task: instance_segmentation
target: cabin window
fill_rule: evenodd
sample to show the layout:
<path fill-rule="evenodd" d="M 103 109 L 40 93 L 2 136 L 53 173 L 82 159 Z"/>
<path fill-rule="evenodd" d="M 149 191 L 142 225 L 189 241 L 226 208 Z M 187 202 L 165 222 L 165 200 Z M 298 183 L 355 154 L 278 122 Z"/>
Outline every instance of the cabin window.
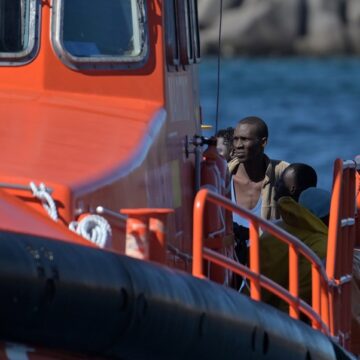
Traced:
<path fill-rule="evenodd" d="M 54 27 L 54 47 L 59 57 L 69 66 L 75 68 L 112 68 L 135 65 L 144 61 L 147 53 L 147 35 L 145 19 L 145 0 L 55 0 Z"/>
<path fill-rule="evenodd" d="M 179 29 L 179 34 L 180 62 L 184 65 L 188 65 L 196 62 L 200 60 L 200 47 L 199 34 L 198 23 L 197 4 L 197 0 L 177 0 L 177 10 Z"/>
<path fill-rule="evenodd" d="M 35 48 L 37 36 L 37 28 L 36 15 L 38 4 L 38 0 L 0 0 L 0 65 L 8 65 L 13 63 L 15 65 L 22 64 L 31 60 L 35 55 L 36 50 Z"/>
<path fill-rule="evenodd" d="M 198 14 L 198 1 L 196 0 L 190 0 L 189 8 L 190 10 L 190 20 L 192 28 L 192 36 L 194 56 L 194 61 L 196 62 L 200 61 L 200 37 L 199 33 Z"/>
<path fill-rule="evenodd" d="M 193 50 L 192 33 L 190 11 L 190 0 L 184 0 L 182 1 L 178 1 L 179 17 L 179 21 L 181 29 L 179 38 L 180 42 L 180 58 L 182 64 L 187 65 L 193 63 Z"/>
<path fill-rule="evenodd" d="M 171 70 L 180 63 L 179 56 L 178 28 L 178 20 L 177 16 L 175 0 L 169 0 L 164 2 L 165 10 L 165 35 L 166 51 L 167 63 L 169 67 L 169 70 Z"/>

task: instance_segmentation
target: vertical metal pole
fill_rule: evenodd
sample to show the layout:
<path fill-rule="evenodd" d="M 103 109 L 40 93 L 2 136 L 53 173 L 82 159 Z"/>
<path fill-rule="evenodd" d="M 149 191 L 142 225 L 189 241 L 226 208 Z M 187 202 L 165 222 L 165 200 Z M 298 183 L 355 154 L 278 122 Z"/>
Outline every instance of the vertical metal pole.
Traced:
<path fill-rule="evenodd" d="M 321 288 L 320 279 L 320 275 L 318 271 L 318 270 L 314 264 L 311 264 L 312 278 L 312 306 L 315 311 L 321 316 L 321 309 L 320 290 L 321 292 L 320 286 Z M 321 329 L 321 325 L 317 322 L 316 322 L 312 324 L 314 328 L 319 329 Z"/>
<path fill-rule="evenodd" d="M 193 217 L 194 215 L 193 222 L 193 263 L 192 270 L 193 276 L 203 278 L 203 240 L 204 236 L 203 225 L 204 210 L 206 197 L 209 192 L 205 189 L 201 189 L 197 194 L 194 202 Z"/>
<path fill-rule="evenodd" d="M 294 245 L 289 245 L 289 291 L 297 300 L 299 295 L 299 283 L 298 254 L 297 250 Z M 289 315 L 295 319 L 299 319 L 299 308 L 297 302 L 292 302 L 289 307 Z"/>
<path fill-rule="evenodd" d="M 250 250 L 249 248 L 250 256 L 250 270 L 254 272 L 260 276 L 260 270 L 259 247 L 259 234 L 258 223 L 252 220 L 251 220 L 249 224 L 250 244 Z M 258 277 L 257 279 L 250 282 L 250 293 L 252 299 L 260 301 L 261 299 L 261 292 L 260 281 Z"/>

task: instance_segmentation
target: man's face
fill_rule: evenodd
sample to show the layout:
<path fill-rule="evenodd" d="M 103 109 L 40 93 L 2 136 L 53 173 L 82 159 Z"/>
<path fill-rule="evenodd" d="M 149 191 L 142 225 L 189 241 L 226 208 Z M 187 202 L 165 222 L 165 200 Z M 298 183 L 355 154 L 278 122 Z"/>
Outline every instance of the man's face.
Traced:
<path fill-rule="evenodd" d="M 230 144 L 223 138 L 225 137 L 217 137 L 217 149 L 218 153 L 222 156 L 227 160 L 230 158 Z"/>
<path fill-rule="evenodd" d="M 266 144 L 266 138 L 259 138 L 256 132 L 256 126 L 249 124 L 239 124 L 236 128 L 234 132 L 233 140 L 234 152 L 234 156 L 238 158 L 242 162 L 246 162 L 251 160 L 259 155 L 263 153 L 264 148 Z"/>
<path fill-rule="evenodd" d="M 285 169 L 280 178 L 276 183 L 275 186 L 275 191 L 274 200 L 277 201 L 282 197 L 285 196 L 290 196 L 292 197 L 296 188 L 295 174 L 293 169 Z"/>

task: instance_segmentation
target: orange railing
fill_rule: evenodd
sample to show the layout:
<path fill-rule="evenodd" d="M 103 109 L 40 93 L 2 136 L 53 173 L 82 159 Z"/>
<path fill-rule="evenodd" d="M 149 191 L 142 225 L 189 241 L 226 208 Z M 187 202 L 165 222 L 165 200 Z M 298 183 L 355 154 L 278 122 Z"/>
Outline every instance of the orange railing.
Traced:
<path fill-rule="evenodd" d="M 348 349 L 350 344 L 351 328 L 351 287 L 353 256 L 353 250 L 356 242 L 355 221 L 355 206 L 356 196 L 355 192 L 356 174 L 356 163 L 353 161 L 344 161 L 337 159 L 334 165 L 334 171 L 333 186 L 330 215 L 326 269 L 327 275 L 331 282 L 332 286 L 329 295 L 330 317 L 330 325 L 331 333 L 338 338 L 340 344 Z"/>
<path fill-rule="evenodd" d="M 210 261 L 250 280 L 250 296 L 256 300 L 261 300 L 261 286 L 279 297 L 289 304 L 289 313 L 292 318 L 299 319 L 300 312 L 309 317 L 314 327 L 329 335 L 329 324 L 328 281 L 326 273 L 321 261 L 311 250 L 298 239 L 271 223 L 258 217 L 247 210 L 238 206 L 229 200 L 217 194 L 206 189 L 201 189 L 196 196 L 194 207 L 193 261 L 193 276 L 204 277 L 203 264 L 204 259 Z M 239 214 L 250 221 L 250 264 L 249 268 L 204 246 L 203 218 L 205 206 L 207 201 Z M 285 289 L 268 278 L 260 274 L 259 243 L 259 227 L 288 244 L 289 248 L 289 290 Z M 312 268 L 313 308 L 304 301 L 298 298 L 299 291 L 298 286 L 298 259 L 300 253 L 311 263 Z"/>
<path fill-rule="evenodd" d="M 355 162 L 335 160 L 333 192 L 331 204 L 326 270 L 317 255 L 297 238 L 269 222 L 256 216 L 247 210 L 238 206 L 229 200 L 215 193 L 205 189 L 199 191 L 195 199 L 194 209 L 193 264 L 193 276 L 204 277 L 203 260 L 206 260 L 231 271 L 250 280 L 250 296 L 255 300 L 261 301 L 261 288 L 268 290 L 289 304 L 289 315 L 298 320 L 301 312 L 311 320 L 313 327 L 337 339 L 342 345 L 349 349 L 350 325 L 351 321 L 350 292 L 350 283 L 352 267 L 352 253 L 355 241 L 354 217 L 355 207 Z M 250 268 L 212 250 L 204 245 L 203 219 L 206 202 L 210 202 L 248 219 L 250 224 Z M 289 246 L 289 290 L 260 274 L 259 244 L 259 226 Z M 303 255 L 311 263 L 312 273 L 312 307 L 299 297 L 299 281 L 298 264 L 299 254 Z"/>

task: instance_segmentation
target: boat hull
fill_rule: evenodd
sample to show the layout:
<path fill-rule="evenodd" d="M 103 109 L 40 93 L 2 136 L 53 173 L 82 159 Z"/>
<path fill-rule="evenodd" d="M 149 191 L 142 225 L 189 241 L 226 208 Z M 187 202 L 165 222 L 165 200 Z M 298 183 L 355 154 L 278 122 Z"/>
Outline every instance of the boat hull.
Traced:
<path fill-rule="evenodd" d="M 92 355 L 102 358 L 141 359 L 194 359 L 198 358 L 245 359 L 279 359 L 283 358 L 302 359 L 336 359 L 334 347 L 330 339 L 301 322 L 293 320 L 284 314 L 262 303 L 256 302 L 245 296 L 209 281 L 194 278 L 184 273 L 151 263 L 137 260 L 110 252 L 50 239 L 9 232 L 0 232 L 0 340 L 21 343 L 32 346 Z"/>

